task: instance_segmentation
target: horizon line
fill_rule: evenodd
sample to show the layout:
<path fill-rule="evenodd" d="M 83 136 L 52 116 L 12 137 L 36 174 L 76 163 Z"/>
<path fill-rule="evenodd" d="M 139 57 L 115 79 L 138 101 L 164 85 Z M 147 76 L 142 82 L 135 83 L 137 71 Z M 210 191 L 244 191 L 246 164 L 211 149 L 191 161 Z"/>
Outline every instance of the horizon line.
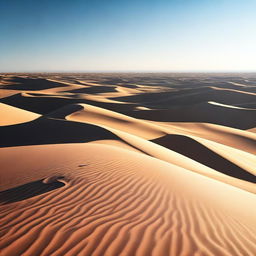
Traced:
<path fill-rule="evenodd" d="M 231 73 L 256 73 L 256 70 L 183 70 L 185 71 L 177 70 L 122 70 L 112 70 L 114 71 L 108 70 L 86 70 L 82 71 L 74 70 L 67 71 L 63 70 L 47 71 L 43 70 L 41 71 L 0 71 L 0 74 L 7 74 L 26 73 L 35 73 L 33 74 L 40 73 L 182 73 Z"/>

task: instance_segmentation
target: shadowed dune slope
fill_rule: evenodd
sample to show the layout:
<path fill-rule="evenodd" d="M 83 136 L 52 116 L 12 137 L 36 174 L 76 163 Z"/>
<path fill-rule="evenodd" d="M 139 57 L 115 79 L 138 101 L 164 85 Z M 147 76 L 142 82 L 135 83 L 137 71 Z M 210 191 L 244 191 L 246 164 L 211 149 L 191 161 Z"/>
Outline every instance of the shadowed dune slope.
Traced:
<path fill-rule="evenodd" d="M 241 150 L 249 153 L 256 154 L 256 135 L 250 131 L 246 131 L 229 127 L 219 125 L 204 123 L 187 123 L 183 122 L 179 123 L 172 122 L 174 123 L 159 123 L 157 124 L 168 128 L 170 132 L 172 130 L 174 134 L 191 135 L 209 140 Z"/>
<path fill-rule="evenodd" d="M 186 89 L 176 90 L 169 92 L 159 92 L 145 94 L 141 94 L 123 97 L 116 98 L 119 100 L 128 102 L 141 103 L 145 103 L 150 107 L 162 107 L 167 108 L 171 106 L 184 105 L 198 104 L 207 101 L 216 101 L 221 103 L 230 105 L 235 104 L 240 104 L 252 102 L 255 102 L 255 98 L 256 94 L 239 90 L 232 89 L 228 89 L 213 87 L 198 87 L 200 88 Z"/>
<path fill-rule="evenodd" d="M 26 78 L 16 76 L 18 77 L 13 77 L 9 79 L 7 84 L 3 85 L 0 87 L 1 89 L 18 90 L 33 90 L 37 91 L 38 90 L 42 90 L 57 87 L 62 87 L 64 84 L 60 82 L 54 82 L 47 79 L 41 78 L 32 78 L 26 77 Z"/>
<path fill-rule="evenodd" d="M 126 113 L 134 117 L 149 120 L 165 122 L 197 122 L 210 123 L 217 124 L 240 129 L 248 129 L 252 128 L 256 126 L 256 110 L 246 109 L 239 109 L 223 106 L 209 102 L 207 102 L 189 106 L 173 108 L 174 109 L 148 110 L 142 110 Z"/>
<path fill-rule="evenodd" d="M 42 114 L 46 114 L 57 109 L 62 107 L 68 104 L 75 103 L 79 100 L 63 97 L 59 97 L 52 95 L 42 95 L 44 94 L 33 95 L 21 93 L 17 93 L 17 94 L 1 99 L 1 102 L 20 108 L 26 109 L 26 110 L 30 111 L 34 110 L 34 112 Z M 82 101 L 81 99 L 80 102 Z"/>
<path fill-rule="evenodd" d="M 96 106 L 112 110 L 127 111 L 132 109 L 137 105 L 131 104 L 125 104 L 109 102 L 103 101 L 104 102 L 90 100 L 94 97 L 89 97 L 89 99 L 79 97 L 75 95 L 61 95 L 59 96 L 54 94 L 52 95 L 39 93 L 35 94 L 23 93 L 19 93 L 0 99 L 0 102 L 16 107 L 24 109 L 35 112 L 41 114 L 47 114 L 65 106 L 70 104 L 79 103 L 83 103 L 96 105 Z"/>
<path fill-rule="evenodd" d="M 244 191 L 164 162 L 139 154 L 109 146 L 88 144 L 86 145 L 67 145 L 37 146 L 23 147 L 22 154 L 16 163 L 10 164 L 10 159 L 19 154 L 20 148 L 9 148 L 1 149 L 1 162 L 9 176 L 9 180 L 17 184 L 14 166 L 21 166 L 20 172 L 24 173 L 23 181 L 30 182 L 55 175 L 61 175 L 68 180 L 65 186 L 25 200 L 1 206 L 1 230 L 2 238 L 0 245 L 4 255 L 148 255 L 253 255 L 255 251 L 255 209 L 250 207 L 254 202 L 254 195 Z M 30 162 L 31 156 L 38 161 Z M 44 162 L 47 155 L 48 163 Z"/>
<path fill-rule="evenodd" d="M 231 176 L 248 181 L 256 183 L 256 176 L 246 171 L 242 168 L 236 165 L 231 161 L 230 161 L 221 155 L 218 154 L 192 138 L 187 136 L 177 135 L 167 135 L 156 139 L 151 141 L 153 142 L 184 155 L 216 170 Z M 240 161 L 244 161 L 243 157 Z M 256 166 L 256 158 L 254 163 Z"/>
<path fill-rule="evenodd" d="M 91 87 L 77 89 L 75 90 L 70 91 L 73 93 L 77 93 L 92 94 L 102 93 L 109 92 L 116 92 L 115 87 L 99 86 L 89 86 Z"/>
<path fill-rule="evenodd" d="M 36 120 L 26 123 L 9 126 L 4 126 L 0 127 L 0 147 L 6 147 L 27 145 L 48 144 L 71 143 L 79 143 L 92 141 L 106 139 L 117 139 L 117 136 L 106 130 L 97 126 L 93 125 L 74 122 L 69 122 L 64 120 L 50 119 L 42 117 Z M 12 137 L 7 135 L 12 134 Z"/>

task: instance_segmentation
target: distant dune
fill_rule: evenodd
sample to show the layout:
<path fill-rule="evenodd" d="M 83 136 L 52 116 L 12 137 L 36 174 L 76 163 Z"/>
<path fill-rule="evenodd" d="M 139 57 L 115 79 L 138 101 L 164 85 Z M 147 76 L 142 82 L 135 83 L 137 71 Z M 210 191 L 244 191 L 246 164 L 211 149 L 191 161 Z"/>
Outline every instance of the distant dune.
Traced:
<path fill-rule="evenodd" d="M 72 255 L 107 255 L 111 256 L 124 255 L 186 256 L 197 255 L 249 255 L 254 256 L 256 251 L 256 185 L 256 133 L 256 76 L 249 74 L 208 74 L 137 74 L 1 74 L 0 79 L 0 219 L 0 254 L 5 256 L 24 255 Z"/>

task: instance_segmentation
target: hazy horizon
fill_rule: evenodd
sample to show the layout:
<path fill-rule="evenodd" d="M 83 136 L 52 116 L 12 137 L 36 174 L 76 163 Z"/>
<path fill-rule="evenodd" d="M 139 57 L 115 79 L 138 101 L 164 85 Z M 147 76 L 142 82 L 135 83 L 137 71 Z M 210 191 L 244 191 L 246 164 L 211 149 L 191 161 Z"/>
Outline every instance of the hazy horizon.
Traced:
<path fill-rule="evenodd" d="M 115 71 L 117 70 L 109 71 L 67 71 L 54 71 L 50 70 L 52 71 L 9 71 L 0 71 L 0 74 L 38 74 L 42 73 L 48 74 L 46 73 L 53 74 L 103 74 L 137 74 L 135 73 L 142 74 L 217 74 L 256 74 L 256 71 L 205 71 L 149 71 L 151 70 L 145 71 L 125 71 L 127 70 L 121 71 Z"/>
<path fill-rule="evenodd" d="M 85 73 L 96 72 L 127 72 L 196 73 L 235 73 L 252 73 L 256 71 L 255 64 L 256 53 L 255 49 L 256 41 L 255 29 L 256 19 L 254 12 L 256 8 L 256 1 L 250 0 L 241 1 L 221 0 L 212 1 L 206 0 L 177 0 L 169 1 L 165 0 L 155 1 L 151 0 L 131 1 L 87 1 L 77 0 L 71 1 L 35 1 L 27 0 L 21 1 L 15 0 L 11 1 L 0 1 L 0 7 L 3 11 L 0 20 L 1 37 L 0 46 L 1 51 L 0 68 L 0 73 L 23 72 L 81 72 Z"/>

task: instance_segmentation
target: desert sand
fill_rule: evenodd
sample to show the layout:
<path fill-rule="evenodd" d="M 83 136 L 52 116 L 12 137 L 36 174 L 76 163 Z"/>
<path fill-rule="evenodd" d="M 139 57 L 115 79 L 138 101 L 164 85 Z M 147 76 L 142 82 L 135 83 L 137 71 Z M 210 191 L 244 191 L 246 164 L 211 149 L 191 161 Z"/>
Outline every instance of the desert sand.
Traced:
<path fill-rule="evenodd" d="M 0 74 L 0 186 L 0 254 L 4 256 L 25 255 L 29 256 L 90 255 L 107 256 L 132 255 L 177 256 L 208 255 L 215 256 L 256 255 L 256 119 L 256 74 L 178 74 L 156 73 L 90 73 L 47 73 L 17 74 Z"/>

